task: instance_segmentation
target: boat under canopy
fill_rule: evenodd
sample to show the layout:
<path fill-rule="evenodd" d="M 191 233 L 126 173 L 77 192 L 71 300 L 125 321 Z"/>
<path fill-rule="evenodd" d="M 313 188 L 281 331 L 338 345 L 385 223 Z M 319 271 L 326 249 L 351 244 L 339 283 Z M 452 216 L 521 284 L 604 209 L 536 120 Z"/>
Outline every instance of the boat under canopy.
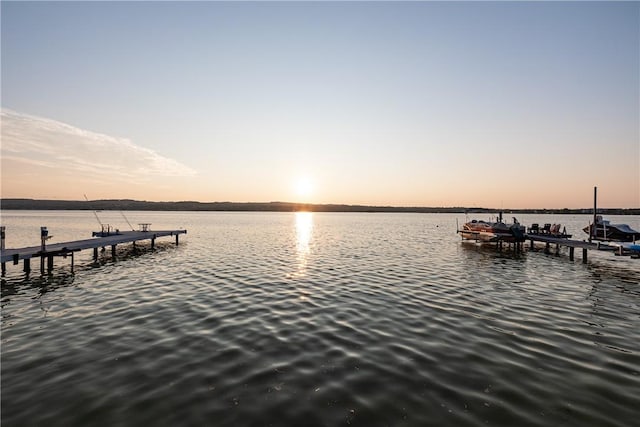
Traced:
<path fill-rule="evenodd" d="M 489 222 L 481 220 L 473 220 L 465 223 L 459 232 L 464 240 L 473 240 L 485 242 L 520 242 L 525 240 L 526 228 L 519 223 L 514 217 L 513 224 L 505 224 L 502 220 L 501 214 L 499 218 L 496 222 Z"/>
<path fill-rule="evenodd" d="M 609 220 L 604 220 L 601 215 L 596 216 L 595 229 L 595 234 L 594 231 L 594 224 L 590 224 L 589 226 L 583 228 L 583 231 L 589 235 L 594 240 L 629 242 L 633 242 L 640 239 L 640 232 L 633 229 L 627 224 L 611 224 Z"/>

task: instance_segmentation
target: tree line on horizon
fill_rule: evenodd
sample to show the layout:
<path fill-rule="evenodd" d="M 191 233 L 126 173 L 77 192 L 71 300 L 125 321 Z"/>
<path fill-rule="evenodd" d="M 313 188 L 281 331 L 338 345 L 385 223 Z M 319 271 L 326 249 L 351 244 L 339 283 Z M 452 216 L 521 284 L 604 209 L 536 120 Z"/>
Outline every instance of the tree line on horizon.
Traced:
<path fill-rule="evenodd" d="M 21 198 L 0 199 L 0 208 L 6 210 L 109 210 L 164 211 L 226 211 L 285 212 L 305 211 L 318 212 L 361 212 L 382 213 L 386 212 L 427 213 L 492 213 L 501 209 L 473 207 L 407 207 L 330 204 L 315 204 L 284 202 L 204 202 L 190 201 L 162 202 L 142 201 L 126 199 L 113 199 L 82 201 L 64 200 L 45 200 Z M 555 209 L 542 209 L 502 209 L 503 212 L 540 214 L 589 214 L 593 213 L 593 208 L 571 209 L 567 208 Z M 640 208 L 599 208 L 598 213 L 609 215 L 640 215 Z"/>

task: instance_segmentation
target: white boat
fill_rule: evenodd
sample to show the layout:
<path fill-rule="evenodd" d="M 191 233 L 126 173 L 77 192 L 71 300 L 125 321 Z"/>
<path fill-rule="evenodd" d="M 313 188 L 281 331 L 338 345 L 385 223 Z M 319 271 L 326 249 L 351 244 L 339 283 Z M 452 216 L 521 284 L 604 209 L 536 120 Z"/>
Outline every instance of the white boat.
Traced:
<path fill-rule="evenodd" d="M 485 242 L 522 242 L 525 238 L 526 228 L 519 223 L 516 218 L 513 218 L 513 224 L 505 224 L 502 220 L 502 214 L 500 214 L 498 220 L 494 222 L 489 222 L 481 220 L 473 220 L 465 223 L 459 232 L 464 240 L 473 240 Z"/>

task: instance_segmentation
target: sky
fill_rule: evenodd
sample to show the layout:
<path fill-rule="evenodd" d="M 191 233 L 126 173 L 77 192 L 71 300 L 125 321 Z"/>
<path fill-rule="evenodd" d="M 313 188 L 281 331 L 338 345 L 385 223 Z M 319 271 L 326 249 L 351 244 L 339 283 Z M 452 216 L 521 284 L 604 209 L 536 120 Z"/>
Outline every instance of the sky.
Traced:
<path fill-rule="evenodd" d="M 158 201 L 302 202 L 403 206 L 518 208 L 587 208 L 593 205 L 593 187 L 597 186 L 599 207 L 640 208 L 640 2 L 25 2 L 1 1 L 1 193 L 3 198 L 70 199 L 132 199 Z"/>

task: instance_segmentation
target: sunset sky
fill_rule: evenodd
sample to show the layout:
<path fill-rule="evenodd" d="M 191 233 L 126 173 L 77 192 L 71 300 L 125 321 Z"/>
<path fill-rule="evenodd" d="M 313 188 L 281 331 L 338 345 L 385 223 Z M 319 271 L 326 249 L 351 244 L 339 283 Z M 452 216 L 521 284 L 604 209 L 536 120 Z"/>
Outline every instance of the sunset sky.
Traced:
<path fill-rule="evenodd" d="M 640 2 L 24 2 L 1 2 L 2 196 L 51 199 L 120 198 L 160 201 L 278 201 L 407 206 L 448 206 L 526 208 L 590 208 L 595 185 L 600 207 L 640 207 Z"/>

